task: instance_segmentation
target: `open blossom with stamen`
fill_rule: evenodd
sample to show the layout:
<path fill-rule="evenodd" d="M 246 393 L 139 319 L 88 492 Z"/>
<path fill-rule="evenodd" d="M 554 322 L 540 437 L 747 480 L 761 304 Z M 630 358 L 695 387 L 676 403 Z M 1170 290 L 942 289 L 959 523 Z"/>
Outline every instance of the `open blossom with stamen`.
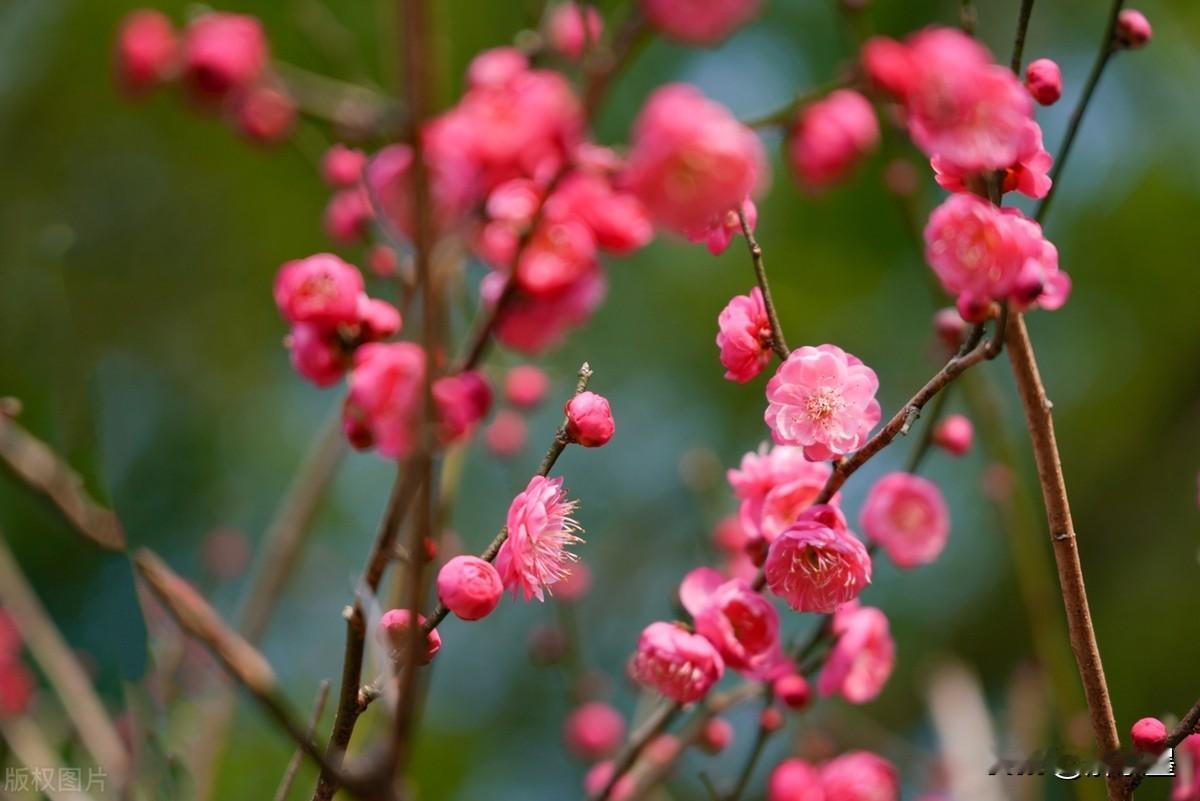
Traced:
<path fill-rule="evenodd" d="M 524 490 L 514 498 L 507 515 L 507 537 L 497 556 L 496 562 L 506 589 L 510 589 L 515 597 L 521 593 L 527 601 L 535 597 L 543 602 L 545 592 L 569 574 L 569 564 L 578 558 L 566 548 L 583 540 L 576 533 L 582 529 L 570 516 L 578 504 L 574 501 L 568 501 L 562 488 L 563 479 L 535 476 Z"/>
<path fill-rule="evenodd" d="M 784 659 L 779 645 L 779 619 L 775 607 L 760 594 L 752 589 L 748 581 L 736 578 L 728 581 L 717 571 L 704 566 L 689 572 L 680 587 L 680 600 L 694 619 L 697 633 L 705 637 L 717 648 L 729 668 L 755 675 L 766 672 Z"/>
<path fill-rule="evenodd" d="M 744 384 L 757 376 L 768 363 L 771 357 L 771 330 L 761 290 L 755 286 L 748 295 L 736 295 L 719 314 L 716 343 L 720 351 L 720 362 L 726 369 L 724 378 Z"/>
<path fill-rule="evenodd" d="M 740 500 L 738 519 L 748 540 L 762 539 L 769 543 L 781 532 L 797 521 L 801 513 L 810 506 L 829 478 L 832 469 L 824 462 L 812 462 L 805 458 L 802 448 L 790 446 L 776 446 L 768 450 L 764 447 L 743 456 L 739 468 L 728 470 L 727 477 L 735 495 Z M 830 503 L 838 503 L 836 494 Z"/>
<path fill-rule="evenodd" d="M 655 622 L 646 627 L 640 637 L 637 649 L 630 666 L 632 678 L 641 685 L 654 689 L 668 698 L 681 703 L 690 703 L 702 698 L 724 673 L 724 662 L 716 648 L 703 636 L 690 633 L 680 626 L 666 622 Z"/>
<path fill-rule="evenodd" d="M 780 596 L 794 609 L 801 612 L 832 613 L 844 604 L 854 600 L 871 581 L 871 558 L 862 542 L 840 524 L 834 507 L 823 505 L 808 509 L 797 523 L 779 536 L 770 546 L 764 567 L 767 584 L 773 593 Z"/>
<path fill-rule="evenodd" d="M 823 696 L 839 694 L 852 703 L 866 703 L 877 696 L 891 675 L 895 662 L 895 644 L 890 632 L 887 618 L 881 610 L 870 607 L 861 607 L 854 603 L 842 607 L 833 615 L 832 630 L 836 640 L 819 678 L 818 688 Z"/>
<path fill-rule="evenodd" d="M 835 758 L 821 766 L 820 775 L 826 801 L 900 801 L 900 785 L 897 771 L 890 762 L 872 753 L 863 751 L 852 751 Z"/>
<path fill-rule="evenodd" d="M 909 568 L 934 562 L 946 546 L 950 528 L 949 510 L 937 485 L 927 479 L 905 472 L 893 472 L 879 479 L 871 488 L 863 504 L 860 516 L 861 529 L 870 539 L 879 544 L 898 567 Z"/>
<path fill-rule="evenodd" d="M 881 417 L 880 405 L 875 397 L 879 384 L 875 372 L 856 357 L 833 345 L 826 344 L 815 347 L 807 346 L 795 349 L 767 385 L 766 394 L 769 404 L 764 416 L 777 443 L 802 446 L 805 457 L 813 461 L 823 461 L 848 453 L 862 446 Z"/>

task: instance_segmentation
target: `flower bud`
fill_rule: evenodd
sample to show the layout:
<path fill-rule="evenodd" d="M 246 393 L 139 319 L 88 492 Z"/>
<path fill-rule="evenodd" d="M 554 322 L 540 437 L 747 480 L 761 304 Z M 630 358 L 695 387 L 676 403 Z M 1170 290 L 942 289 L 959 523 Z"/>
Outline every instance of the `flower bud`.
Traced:
<path fill-rule="evenodd" d="M 525 408 L 533 407 L 540 403 L 546 394 L 549 387 L 549 380 L 544 372 L 538 367 L 531 365 L 520 365 L 509 370 L 505 379 L 505 392 L 509 402 L 518 407 Z"/>
<path fill-rule="evenodd" d="M 573 711 L 566 721 L 564 733 L 568 749 L 577 756 L 588 761 L 601 759 L 612 753 L 620 745 L 625 733 L 625 723 L 619 712 L 607 703 L 592 702 L 581 705 Z"/>
<path fill-rule="evenodd" d="M 1052 105 L 1060 99 L 1062 92 L 1062 78 L 1061 71 L 1057 63 L 1051 59 L 1043 58 L 1031 62 L 1026 69 L 1025 80 L 1025 86 L 1036 101 L 1043 106 Z"/>
<path fill-rule="evenodd" d="M 970 450 L 973 440 L 973 426 L 969 419 L 962 415 L 951 415 L 942 420 L 935 428 L 933 434 L 933 442 L 951 454 L 957 456 L 965 455 Z"/>
<path fill-rule="evenodd" d="M 779 708 L 773 705 L 763 709 L 760 715 L 759 725 L 765 732 L 774 732 L 782 728 L 784 722 L 783 715 Z"/>
<path fill-rule="evenodd" d="M 503 584 L 496 568 L 491 564 L 477 557 L 462 555 L 449 560 L 440 570 L 437 579 L 437 591 L 439 599 L 455 614 L 463 620 L 474 621 L 487 616 L 496 608 L 503 592 Z"/>
<path fill-rule="evenodd" d="M 567 433 L 570 440 L 585 447 L 596 447 L 603 446 L 612 438 L 615 428 L 609 403 L 604 397 L 592 392 L 583 392 L 572 398 L 565 406 L 567 421 Z"/>
<path fill-rule="evenodd" d="M 380 642 L 389 653 L 393 661 L 402 663 L 411 640 L 410 627 L 411 613 L 406 609 L 391 609 L 380 618 L 378 631 Z M 425 636 L 425 644 L 422 650 L 418 653 L 416 661 L 417 665 L 428 665 L 441 648 L 441 636 L 435 628 Z M 422 625 L 426 622 L 423 615 L 417 615 L 418 625 Z"/>
<path fill-rule="evenodd" d="M 1116 46 L 1127 49 L 1139 49 L 1148 43 L 1152 34 L 1152 28 L 1146 17 L 1139 11 L 1132 9 L 1124 9 L 1119 14 L 1115 32 Z"/>
<path fill-rule="evenodd" d="M 398 257 L 394 248 L 387 245 L 377 244 L 372 246 L 368 252 L 367 259 L 368 266 L 374 275 L 381 278 L 389 278 L 394 277 L 398 269 Z"/>
<path fill-rule="evenodd" d="M 175 65 L 178 48 L 176 36 L 170 20 L 161 12 L 151 9 L 139 9 L 128 15 L 121 24 L 115 52 L 117 80 L 123 90 L 130 95 L 142 94 L 167 79 Z"/>
<path fill-rule="evenodd" d="M 578 3 L 569 0 L 551 9 L 547 24 L 547 37 L 552 48 L 565 59 L 572 61 L 578 61 L 589 47 L 596 47 L 600 42 L 603 31 L 603 20 L 596 8 L 589 4 L 582 6 Z"/>
<path fill-rule="evenodd" d="M 321 162 L 321 176 L 329 186 L 335 188 L 346 188 L 351 187 L 358 183 L 366 164 L 366 155 L 360 150 L 347 147 L 341 144 L 335 144 L 325 152 Z"/>
<path fill-rule="evenodd" d="M 268 84 L 259 84 L 248 89 L 238 97 L 234 106 L 234 123 L 238 131 L 251 141 L 264 144 L 274 144 L 286 139 L 293 130 L 297 114 L 296 104 L 290 95 L 280 87 Z"/>
<path fill-rule="evenodd" d="M 733 728 L 727 720 L 718 717 L 710 720 L 706 723 L 702 731 L 699 743 L 706 752 L 714 755 L 721 752 L 733 741 Z"/>
<path fill-rule="evenodd" d="M 933 321 L 935 332 L 939 340 L 945 344 L 951 351 L 956 351 L 961 347 L 967 328 L 967 324 L 956 308 L 944 308 L 935 313 Z"/>
<path fill-rule="evenodd" d="M 804 676 L 798 673 L 793 673 L 779 677 L 774 681 L 773 688 L 776 697 L 787 706 L 792 709 L 802 709 L 809 703 L 811 696 L 810 686 Z"/>
<path fill-rule="evenodd" d="M 1135 749 L 1141 752 L 1155 755 L 1160 754 L 1165 750 L 1168 737 L 1167 729 L 1161 721 L 1153 717 L 1146 717 L 1139 720 L 1132 726 L 1131 735 Z"/>

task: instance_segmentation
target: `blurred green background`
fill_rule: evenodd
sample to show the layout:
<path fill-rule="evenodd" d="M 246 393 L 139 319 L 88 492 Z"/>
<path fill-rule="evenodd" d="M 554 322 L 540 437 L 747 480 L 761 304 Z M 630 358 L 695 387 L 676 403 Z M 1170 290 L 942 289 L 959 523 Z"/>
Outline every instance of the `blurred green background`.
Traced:
<path fill-rule="evenodd" d="M 269 285 L 280 262 L 330 248 L 319 223 L 328 194 L 314 169 L 330 131 L 307 122 L 289 145 L 253 148 L 167 92 L 131 106 L 113 91 L 109 54 L 116 24 L 135 4 L 108 0 L 0 0 L 0 393 L 24 401 L 23 425 L 61 450 L 123 518 L 133 543 L 151 545 L 230 613 L 243 587 L 205 573 L 199 547 L 209 531 L 232 527 L 257 543 L 307 445 L 340 396 L 302 383 L 289 368 Z M 1121 731 L 1141 715 L 1182 714 L 1200 692 L 1197 471 L 1200 466 L 1200 147 L 1200 5 L 1186 0 L 1145 0 L 1156 37 L 1145 51 L 1117 56 L 1100 86 L 1046 227 L 1076 285 L 1065 309 L 1029 319 L 1055 414 L 1096 626 Z M 619 434 L 601 451 L 568 450 L 557 468 L 579 501 L 595 588 L 577 611 L 586 663 L 610 677 L 613 703 L 631 713 L 637 696 L 620 677 L 642 625 L 672 614 L 671 595 L 686 569 L 711 557 L 711 526 L 734 507 L 720 473 L 764 439 L 762 379 L 744 387 L 723 381 L 714 344 L 716 313 L 753 278 L 739 242 L 721 257 L 664 237 L 629 261 L 611 263 L 609 301 L 545 363 L 561 399 L 584 358 L 596 369 L 593 388 L 612 399 Z M 800 738 L 821 730 L 836 748 L 869 747 L 897 761 L 909 798 L 936 784 L 938 741 L 926 699 L 935 663 L 953 657 L 977 673 L 1003 745 L 1034 655 L 1029 619 L 1060 624 L 1057 596 L 1031 610 L 1022 601 L 1004 520 L 979 489 L 989 458 L 979 447 L 963 461 L 934 453 L 927 466 L 953 504 L 952 545 L 937 565 L 904 574 L 884 566 L 864 599 L 888 611 L 898 643 L 899 667 L 880 700 L 862 709 L 826 701 L 793 728 Z M 781 168 L 760 207 L 759 229 L 786 334 L 793 345 L 837 342 L 878 370 L 884 410 L 896 409 L 934 370 L 928 277 L 880 180 L 884 159 L 878 155 L 847 185 L 816 198 L 801 193 Z M 569 704 L 560 672 L 531 664 L 525 646 L 533 628 L 555 620 L 552 606 L 506 602 L 486 624 L 446 623 L 415 767 L 422 799 L 577 798 L 584 767 L 566 755 L 559 732 Z M 778 107 L 798 88 L 823 82 L 854 47 L 833 0 L 768 0 L 763 16 L 714 51 L 653 42 L 617 82 L 596 128 L 599 141 L 619 144 L 649 89 L 665 80 L 690 80 L 746 117 Z M 91 549 L 6 475 L 0 476 L 0 528 L 71 644 L 86 654 L 114 711 L 123 707 L 122 685 L 145 670 L 145 636 L 126 560 Z M 318 680 L 340 674 L 341 616 L 381 513 L 394 468 L 369 453 L 346 459 L 264 645 L 297 707 L 307 708 Z M 322 0 L 232 1 L 220 7 L 260 15 L 279 59 L 343 78 L 396 85 L 390 3 Z M 1067 90 L 1059 106 L 1038 111 L 1052 153 L 1095 53 L 1108 4 L 1081 0 L 1038 0 L 1025 58 L 1052 57 L 1062 65 Z M 532 416 L 528 450 L 510 465 L 473 448 L 452 527 L 473 551 L 492 538 L 513 491 L 524 483 L 557 423 L 556 399 Z M 472 54 L 511 41 L 536 3 L 445 0 L 436 4 L 441 103 L 452 103 Z M 242 697 L 214 797 L 260 798 L 274 790 L 291 747 Z M 957 3 L 876 0 L 866 13 L 874 30 L 898 35 L 932 22 L 956 23 Z M 669 786 L 673 798 L 705 798 L 697 773 L 731 777 L 750 742 L 747 712 L 726 755 L 686 760 Z M 1014 446 L 1022 488 L 1037 489 L 1005 360 L 982 367 Z M 198 679 L 168 717 L 156 719 L 170 750 L 185 752 L 196 709 L 215 682 Z M 1006 61 L 1019 3 L 980 0 L 978 34 Z M 852 518 L 871 478 L 900 466 L 911 443 L 902 441 L 863 470 L 843 493 Z M 1028 779 L 1003 785 L 1012 797 L 1069 797 L 1066 783 Z M 1050 558 L 1039 497 L 1031 509 L 1037 564 Z M 1166 781 L 1150 779 L 1139 798 L 1166 798 Z M 922 165 L 922 214 L 938 196 Z M 156 3 L 179 22 L 190 10 L 183 2 Z M 306 768 L 292 797 L 307 797 L 312 779 Z M 493 366 L 519 363 L 512 354 L 495 353 Z M 948 408 L 966 410 L 958 388 Z M 791 614 L 789 631 L 809 625 Z"/>

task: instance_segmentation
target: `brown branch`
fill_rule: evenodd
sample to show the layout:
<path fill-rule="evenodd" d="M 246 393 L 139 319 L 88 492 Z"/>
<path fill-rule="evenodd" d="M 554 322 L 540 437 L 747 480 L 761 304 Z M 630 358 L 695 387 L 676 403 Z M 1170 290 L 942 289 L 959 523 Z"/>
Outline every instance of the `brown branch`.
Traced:
<path fill-rule="evenodd" d="M 1009 358 L 1028 425 L 1045 506 L 1067 620 L 1069 637 L 1082 681 L 1093 732 L 1105 761 L 1119 753 L 1120 743 L 1099 651 L 1092 623 L 1073 524 L 1051 414 L 1052 405 L 1046 394 L 1022 314 L 1015 315 L 1008 328 L 1007 338 Z M 1121 801 L 1128 798 L 1123 779 L 1117 775 L 1107 777 L 1109 801 Z"/>
<path fill-rule="evenodd" d="M 683 703 L 664 700 L 639 729 L 633 732 L 627 745 L 613 762 L 613 768 L 610 778 L 598 792 L 589 797 L 589 801 L 607 801 L 620 780 L 636 762 L 644 750 L 650 743 L 667 729 L 683 708 Z"/>
<path fill-rule="evenodd" d="M 29 433 L 6 414 L 0 412 L 0 460 L 19 480 L 46 497 L 76 530 L 102 547 L 114 551 L 123 551 L 126 545 L 123 527 L 113 512 L 94 501 L 85 488 L 81 477 L 59 456 L 43 442 Z"/>
<path fill-rule="evenodd" d="M 30 653 L 41 668 L 49 683 L 61 700 L 64 711 L 78 732 L 83 745 L 119 788 L 124 787 L 130 776 L 130 757 L 126 752 L 117 731 L 75 653 L 64 639 L 27 580 L 4 540 L 0 534 L 0 606 L 7 609 Z"/>
<path fill-rule="evenodd" d="M 750 253 L 758 285 L 762 293 L 771 331 L 771 348 L 781 360 L 786 360 L 790 354 L 779 320 L 769 286 L 762 250 L 750 227 L 743 210 L 740 207 L 737 211 L 738 219 Z"/>
<path fill-rule="evenodd" d="M 1018 18 L 1018 22 L 1010 62 L 1013 74 L 1020 75 L 1027 31 L 1032 11 L 1034 0 L 1022 0 Z"/>
<path fill-rule="evenodd" d="M 303 750 L 297 749 L 289 761 L 283 777 L 274 797 L 274 801 L 285 801 L 297 774 L 304 755 Z M 330 684 L 329 680 L 322 680 L 315 698 L 313 711 L 309 723 L 307 734 L 308 739 L 313 740 L 329 694 Z"/>

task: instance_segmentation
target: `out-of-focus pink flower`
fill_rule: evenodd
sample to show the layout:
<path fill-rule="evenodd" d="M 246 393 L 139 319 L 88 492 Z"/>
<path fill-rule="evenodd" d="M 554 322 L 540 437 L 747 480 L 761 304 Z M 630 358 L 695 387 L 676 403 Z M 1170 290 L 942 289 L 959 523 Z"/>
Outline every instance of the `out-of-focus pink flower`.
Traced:
<path fill-rule="evenodd" d="M 875 397 L 879 384 L 875 372 L 856 357 L 833 345 L 826 344 L 815 347 L 805 346 L 794 350 L 768 383 L 766 393 L 768 404 L 764 417 L 777 443 L 801 446 L 808 460 L 822 461 L 846 454 L 862 446 L 881 417 L 880 405 Z"/>
<path fill-rule="evenodd" d="M 848 752 L 825 763 L 820 770 L 820 778 L 825 794 L 825 801 L 900 801 L 899 779 L 895 768 L 886 760 L 874 754 L 863 751 Z"/>
<path fill-rule="evenodd" d="M 642 201 L 656 222 L 685 236 L 708 231 L 715 221 L 720 223 L 749 196 L 766 176 L 765 161 L 762 146 L 753 131 L 741 123 L 723 106 L 706 98 L 694 87 L 672 83 L 657 90 L 650 97 L 634 125 L 632 146 L 624 179 L 627 185 Z"/>
<path fill-rule="evenodd" d="M 362 176 L 367 160 L 365 152 L 337 143 L 330 147 L 322 157 L 321 166 L 321 176 L 329 186 L 335 188 L 345 188 L 355 186 Z"/>
<path fill-rule="evenodd" d="M 709 220 L 706 227 L 693 229 L 685 233 L 690 242 L 703 242 L 713 255 L 719 255 L 727 249 L 734 237 L 743 233 L 740 219 L 735 209 L 730 209 Z M 741 204 L 742 212 L 746 219 L 747 226 L 753 233 L 757 222 L 757 208 L 753 201 L 746 199 Z"/>
<path fill-rule="evenodd" d="M 581 560 L 577 560 L 571 566 L 567 573 L 555 586 L 556 598 L 561 601 L 571 602 L 581 600 L 591 589 L 591 572 L 586 563 Z"/>
<path fill-rule="evenodd" d="M 604 28 L 603 19 L 595 7 L 589 4 L 582 6 L 572 0 L 568 0 L 551 9 L 547 22 L 547 34 L 550 45 L 561 56 L 571 61 L 580 60 L 587 48 L 596 46 L 600 43 Z"/>
<path fill-rule="evenodd" d="M 860 704 L 868 702 L 878 696 L 891 674 L 895 663 L 895 644 L 890 632 L 887 617 L 876 608 L 848 604 L 833 614 L 832 631 L 836 640 L 818 680 L 818 690 L 825 696 L 839 694 L 852 703 Z"/>
<path fill-rule="evenodd" d="M 598 702 L 590 702 L 577 707 L 566 720 L 564 735 L 568 749 L 578 757 L 588 760 L 601 759 L 611 754 L 620 745 L 625 733 L 625 722 L 620 713 L 610 705 Z"/>
<path fill-rule="evenodd" d="M 584 788 L 589 797 L 597 795 L 606 787 L 612 778 L 615 767 L 611 759 L 597 763 L 590 768 L 585 776 L 584 783 Z M 635 790 L 635 781 L 633 775 L 627 772 L 617 780 L 608 796 L 611 801 L 629 801 Z"/>
<path fill-rule="evenodd" d="M 343 245 L 352 245 L 362 240 L 368 233 L 372 217 L 372 212 L 369 200 L 361 188 L 353 187 L 335 192 L 330 198 L 324 213 L 323 226 L 326 234 L 333 241 Z"/>
<path fill-rule="evenodd" d="M 949 510 L 937 485 L 927 479 L 905 472 L 893 472 L 882 477 L 871 487 L 861 509 L 860 524 L 864 533 L 882 547 L 894 564 L 903 569 L 934 562 L 944 549 L 950 530 Z"/>
<path fill-rule="evenodd" d="M 645 760 L 652 765 L 664 766 L 670 764 L 678 755 L 682 747 L 678 737 L 669 733 L 663 733 L 652 739 L 647 745 L 645 751 Z"/>
<path fill-rule="evenodd" d="M 364 288 L 362 276 L 356 268 L 332 254 L 320 253 L 306 258 L 285 263 L 278 272 L 273 287 L 274 300 L 284 318 L 292 323 L 309 323 L 329 328 L 342 324 L 354 324 L 358 319 L 358 299 Z"/>
<path fill-rule="evenodd" d="M 36 686 L 32 676 L 28 670 L 23 664 L 16 660 L 6 664 L 0 664 L 0 719 L 13 718 L 21 715 L 26 711 L 33 696 Z"/>
<path fill-rule="evenodd" d="M 528 355 L 537 355 L 560 342 L 567 331 L 584 323 L 603 299 L 607 287 L 602 271 L 595 269 L 561 291 L 548 296 L 534 297 L 520 293 L 507 303 L 497 320 L 495 332 L 498 340 L 508 347 Z M 494 271 L 484 278 L 480 289 L 484 303 L 494 304 L 501 294 L 508 277 Z"/>
<path fill-rule="evenodd" d="M 515 275 L 518 286 L 530 295 L 545 296 L 560 292 L 596 268 L 596 245 L 590 229 L 579 220 L 568 218 L 558 221 L 542 220 L 520 252 Z"/>
<path fill-rule="evenodd" d="M 533 365 L 520 365 L 509 370 L 506 375 L 505 382 L 505 393 L 508 400 L 512 405 L 522 408 L 531 408 L 539 404 L 545 396 L 549 388 L 549 380 L 543 370 Z"/>
<path fill-rule="evenodd" d="M 727 666 L 739 671 L 757 674 L 782 659 L 779 642 L 779 618 L 774 606 L 742 579 L 725 580 L 715 571 L 704 567 L 691 571 L 680 586 L 680 600 L 694 619 L 697 632 L 708 639 L 719 651 Z"/>
<path fill-rule="evenodd" d="M 300 375 L 319 387 L 331 386 L 339 381 L 347 368 L 348 360 L 341 349 L 336 334 L 316 325 L 305 323 L 300 323 L 293 326 L 284 342 L 289 352 L 292 365 Z"/>
<path fill-rule="evenodd" d="M 767 801 L 827 801 L 818 770 L 808 762 L 795 758 L 783 760 L 772 772 L 768 780 Z"/>
<path fill-rule="evenodd" d="M 878 36 L 868 39 L 863 45 L 860 56 L 863 71 L 873 86 L 898 98 L 903 98 L 918 78 L 918 70 L 913 63 L 911 50 L 907 45 L 886 37 Z"/>
<path fill-rule="evenodd" d="M 840 89 L 833 92 L 825 98 L 810 104 L 801 110 L 789 138 L 788 151 L 791 165 L 801 184 L 810 189 L 822 189 L 838 182 L 877 145 L 880 133 L 877 119 L 869 101 L 859 93 L 849 89 Z"/>
<path fill-rule="evenodd" d="M 641 9 L 653 26 L 666 35 L 686 43 L 698 45 L 712 45 L 722 40 L 750 19 L 758 10 L 761 0 L 640 0 Z"/>
<path fill-rule="evenodd" d="M 172 23 L 166 15 L 154 9 L 137 9 L 124 18 L 118 32 L 115 55 L 116 76 L 121 89 L 131 95 L 141 94 L 166 81 L 176 66 L 178 55 L 178 43 Z"/>
<path fill-rule="evenodd" d="M 391 245 L 375 244 L 369 249 L 367 259 L 368 266 L 373 274 L 381 278 L 390 278 L 396 275 L 399 265 L 399 260 L 395 249 Z"/>
<path fill-rule="evenodd" d="M 1141 12 L 1134 9 L 1123 9 L 1119 14 L 1115 34 L 1116 45 L 1128 49 L 1137 49 L 1147 45 L 1152 35 L 1152 28 L 1147 18 Z"/>
<path fill-rule="evenodd" d="M 1134 748 L 1138 751 L 1155 755 L 1161 754 L 1165 749 L 1169 734 L 1165 725 L 1159 719 L 1152 717 L 1146 717 L 1137 721 L 1131 728 L 1131 736 Z"/>
<path fill-rule="evenodd" d="M 811 504 L 829 479 L 832 470 L 824 462 L 810 462 L 804 455 L 803 448 L 788 446 L 776 446 L 768 450 L 764 448 L 744 455 L 739 468 L 729 470 L 727 476 L 736 497 L 740 500 L 738 519 L 749 540 L 761 539 L 769 543 L 783 530 L 791 526 Z M 838 496 L 830 501 L 836 504 Z"/>
<path fill-rule="evenodd" d="M 214 11 L 195 18 L 185 29 L 182 47 L 182 61 L 183 79 L 193 94 L 202 99 L 222 98 L 235 89 L 245 87 L 257 81 L 266 68 L 268 57 L 267 43 L 260 21 L 252 16 Z"/>
<path fill-rule="evenodd" d="M 1176 749 L 1177 767 L 1172 790 L 1171 801 L 1200 801 L 1200 734 L 1194 734 L 1185 738 Z"/>
<path fill-rule="evenodd" d="M 713 543 L 719 550 L 728 554 L 741 554 L 750 540 L 747 533 L 736 515 L 730 515 L 719 521 L 713 531 Z"/>
<path fill-rule="evenodd" d="M 567 547 L 583 541 L 577 534 L 582 528 L 571 516 L 578 503 L 566 499 L 561 479 L 535 476 L 524 490 L 514 498 L 507 515 L 507 537 L 498 554 L 496 564 L 506 587 L 516 596 L 521 593 L 527 601 L 535 597 L 540 601 L 544 600 L 544 592 L 569 574 L 569 564 L 578 558 Z"/>
<path fill-rule="evenodd" d="M 402 325 L 402 319 L 399 312 L 395 307 L 383 300 L 371 298 L 363 294 L 359 296 L 358 311 L 359 338 L 365 341 L 376 341 L 385 339 L 398 333 Z"/>
<path fill-rule="evenodd" d="M 1023 234 L 1011 224 L 1011 219 L 988 202 L 968 193 L 951 195 L 933 211 L 925 231 L 926 257 L 946 290 L 953 295 L 983 298 L 1003 298 L 1012 291 L 1028 251 Z"/>
<path fill-rule="evenodd" d="M 775 679 L 773 683 L 773 690 L 776 698 L 788 707 L 794 709 L 801 709 L 808 705 L 811 698 L 811 690 L 807 679 L 800 673 L 790 672 Z"/>
<path fill-rule="evenodd" d="M 523 417 L 519 414 L 510 410 L 500 410 L 484 431 L 483 438 L 486 445 L 491 452 L 501 458 L 509 458 L 519 453 L 524 446 L 527 438 L 527 426 Z"/>
<path fill-rule="evenodd" d="M 416 442 L 417 417 L 421 402 L 421 385 L 426 367 L 424 351 L 412 342 L 370 343 L 358 348 L 355 353 L 349 388 L 343 408 L 343 427 L 348 440 L 357 448 L 364 449 L 374 446 L 386 458 L 401 459 L 410 454 Z"/>
<path fill-rule="evenodd" d="M 722 752 L 733 742 L 734 732 L 732 725 L 723 718 L 718 717 L 709 720 L 701 731 L 700 744 L 703 749 L 710 754 L 716 754 Z"/>
<path fill-rule="evenodd" d="M 594 172 L 576 170 L 562 180 L 547 201 L 544 215 L 549 219 L 575 219 L 587 226 L 594 238 L 595 244 L 602 249 L 617 255 L 628 255 L 646 245 L 653 238 L 653 226 L 646 208 L 635 195 L 614 188 L 608 177 Z"/>
<path fill-rule="evenodd" d="M 1013 163 L 1007 165 L 1001 185 L 1002 192 L 1016 191 L 1036 199 L 1042 198 L 1048 193 L 1052 183 L 1048 173 L 1054 161 L 1044 147 L 1041 129 L 1032 119 L 1027 121 L 1020 135 L 1017 157 Z M 935 179 L 940 186 L 954 192 L 969 192 L 968 182 L 982 180 L 977 171 L 966 169 L 939 154 L 931 158 L 931 165 L 935 171 Z"/>
<path fill-rule="evenodd" d="M 938 423 L 933 433 L 933 443 L 956 456 L 964 455 L 970 450 L 973 440 L 973 426 L 970 420 L 962 415 L 951 415 Z"/>
<path fill-rule="evenodd" d="M 475 556 L 461 555 L 448 560 L 440 570 L 437 577 L 437 591 L 439 599 L 452 612 L 464 620 L 473 621 L 488 616 L 498 605 L 504 588 L 499 573 L 493 565 Z"/>
<path fill-rule="evenodd" d="M 668 698 L 681 703 L 690 703 L 704 697 L 708 691 L 723 675 L 724 663 L 718 651 L 705 637 L 690 633 L 676 625 L 665 622 L 651 623 L 642 633 L 631 666 L 632 677 L 641 685 L 654 689 Z"/>
<path fill-rule="evenodd" d="M 565 411 L 567 424 L 566 431 L 570 440 L 584 447 L 600 447 L 607 443 L 613 436 L 615 428 L 610 405 L 605 397 L 589 391 L 585 391 L 574 396 L 565 405 Z"/>
<path fill-rule="evenodd" d="M 1052 105 L 1060 99 L 1062 92 L 1062 76 L 1058 63 L 1045 57 L 1031 62 L 1026 69 L 1025 76 L 1025 85 L 1035 101 L 1044 106 Z"/>
<path fill-rule="evenodd" d="M 810 507 L 795 525 L 782 533 L 770 546 L 764 568 L 767 584 L 771 591 L 785 600 L 795 611 L 806 612 L 832 613 L 844 604 L 854 600 L 871 581 L 871 559 L 864 545 L 829 513 L 834 507 Z"/>
<path fill-rule="evenodd" d="M 297 115 L 296 103 L 283 87 L 268 83 L 258 83 L 238 93 L 233 108 L 234 121 L 238 130 L 251 141 L 266 144 L 274 144 L 286 139 L 293 131 Z"/>
<path fill-rule="evenodd" d="M 395 662 L 403 664 L 412 636 L 410 627 L 411 615 L 409 609 L 393 609 L 384 613 L 380 619 L 378 629 L 380 642 Z M 419 651 L 415 660 L 418 665 L 428 665 L 441 648 L 441 637 L 436 628 L 426 634 L 424 647 Z M 424 625 L 426 618 L 422 615 L 417 615 L 418 626 Z"/>
<path fill-rule="evenodd" d="M 477 371 L 470 370 L 442 377 L 435 381 L 432 389 L 434 401 L 438 411 L 439 429 L 439 439 L 444 445 L 456 442 L 469 434 L 490 409 L 492 400 L 492 392 L 484 376 Z"/>

